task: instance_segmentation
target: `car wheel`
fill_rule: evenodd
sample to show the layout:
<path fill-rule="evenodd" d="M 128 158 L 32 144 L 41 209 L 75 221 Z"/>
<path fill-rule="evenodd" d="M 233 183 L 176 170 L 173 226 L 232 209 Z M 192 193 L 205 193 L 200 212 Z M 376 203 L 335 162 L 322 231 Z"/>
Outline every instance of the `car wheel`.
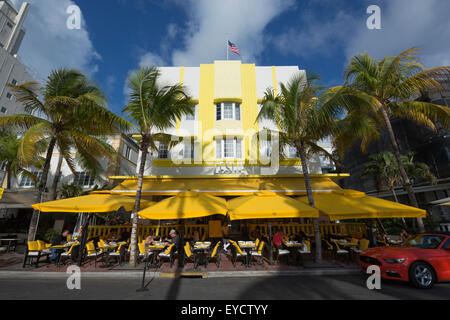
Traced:
<path fill-rule="evenodd" d="M 410 280 L 413 285 L 418 288 L 424 289 L 428 289 L 433 287 L 436 280 L 435 276 L 434 271 L 430 265 L 426 263 L 422 262 L 416 262 L 411 265 L 409 273 Z"/>

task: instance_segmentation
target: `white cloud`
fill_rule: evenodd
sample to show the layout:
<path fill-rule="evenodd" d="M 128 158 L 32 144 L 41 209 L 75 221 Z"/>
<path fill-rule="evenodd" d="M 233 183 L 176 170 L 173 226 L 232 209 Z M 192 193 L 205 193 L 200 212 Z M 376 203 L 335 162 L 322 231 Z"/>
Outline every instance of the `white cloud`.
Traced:
<path fill-rule="evenodd" d="M 263 35 L 265 27 L 275 18 L 294 4 L 293 0 L 229 0 L 225 1 L 193 0 L 182 2 L 175 0 L 171 3 L 180 5 L 187 11 L 188 19 L 186 25 L 182 26 L 169 25 L 168 34 L 164 41 L 170 41 L 183 30 L 186 35 L 182 38 L 183 48 L 172 51 L 167 61 L 156 59 L 158 55 L 154 53 L 147 54 L 142 57 L 149 61 L 164 62 L 169 65 L 197 66 L 201 63 L 210 63 L 216 60 L 226 59 L 227 42 L 228 38 L 237 45 L 241 53 L 241 59 L 246 62 L 255 62 L 263 51 L 265 42 Z M 166 42 L 162 47 L 162 51 L 167 50 L 168 46 Z"/>
<path fill-rule="evenodd" d="M 406 49 L 415 46 L 422 48 L 421 60 L 429 67 L 441 65 L 450 65 L 450 21 L 449 17 L 450 7 L 450 1 L 432 0 L 391 0 L 386 2 L 386 5 L 381 6 L 382 30 L 369 30 L 362 25 L 355 28 L 356 32 L 355 36 L 349 38 L 346 52 L 348 57 L 358 52 L 367 52 L 375 57 L 379 58 L 387 55 L 395 55 Z"/>
<path fill-rule="evenodd" d="M 163 58 L 159 55 L 149 52 L 148 52 L 141 56 L 139 63 L 139 67 L 143 67 L 155 65 L 156 66 L 162 66 L 166 64 L 166 63 Z"/>
<path fill-rule="evenodd" d="M 69 15 L 65 10 L 71 5 L 75 5 L 74 1 L 68 0 L 27 0 L 30 4 L 30 9 L 24 26 L 26 30 L 26 34 L 21 47 L 19 51 L 19 55 L 24 63 L 38 72 L 40 78 L 46 78 L 52 69 L 60 67 L 77 68 L 91 75 L 99 69 L 96 63 L 101 58 L 95 50 L 86 27 L 86 22 L 82 19 L 81 30 L 71 30 L 67 28 L 66 22 Z M 14 5 L 19 9 L 23 1 L 21 0 L 13 0 Z"/>
<path fill-rule="evenodd" d="M 286 27 L 281 35 L 270 38 L 281 53 L 290 54 L 305 58 L 312 57 L 328 57 L 338 54 L 344 54 L 348 59 L 356 54 L 367 52 L 375 58 L 381 58 L 388 55 L 394 55 L 414 46 L 422 48 L 420 59 L 429 67 L 450 64 L 450 20 L 448 16 L 450 9 L 450 2 L 437 0 L 391 0 L 380 3 L 382 30 L 369 30 L 366 25 L 366 21 L 369 16 L 366 12 L 366 8 L 377 1 L 365 0 L 359 6 L 362 10 L 359 12 L 354 10 L 350 12 L 343 11 L 342 7 L 338 2 L 331 5 L 335 13 L 331 16 L 330 4 L 321 0 L 317 0 L 315 4 L 324 5 L 320 9 L 309 7 L 301 13 L 299 26 Z M 349 62 L 344 60 L 343 64 Z M 326 9 L 326 14 L 322 11 Z"/>

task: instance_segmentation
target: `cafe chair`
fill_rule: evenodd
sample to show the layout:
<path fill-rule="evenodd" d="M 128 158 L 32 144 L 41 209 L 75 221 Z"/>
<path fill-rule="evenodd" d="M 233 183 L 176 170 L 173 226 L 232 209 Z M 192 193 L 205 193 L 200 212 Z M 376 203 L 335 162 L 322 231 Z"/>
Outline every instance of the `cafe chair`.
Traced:
<path fill-rule="evenodd" d="M 367 239 L 361 239 L 358 248 L 351 248 L 351 249 L 354 253 L 359 255 L 360 254 L 364 251 L 368 249 L 369 247 L 369 240 Z"/>
<path fill-rule="evenodd" d="M 304 242 L 303 240 L 303 247 L 297 251 L 302 255 L 311 254 L 311 244 L 309 240 L 305 240 Z"/>
<path fill-rule="evenodd" d="M 173 267 L 175 250 L 176 250 L 175 246 L 174 242 L 173 244 L 169 245 L 166 250 L 158 254 L 162 265 L 163 261 L 164 260 L 168 260 L 170 263 L 170 267 Z"/>
<path fill-rule="evenodd" d="M 78 243 L 71 245 L 68 251 L 62 252 L 59 256 L 57 260 L 57 266 L 58 270 L 60 266 L 63 262 L 65 265 L 66 260 L 75 258 L 75 255 L 78 254 L 78 251 L 73 249 L 81 244 Z"/>
<path fill-rule="evenodd" d="M 125 242 L 120 244 L 116 251 L 110 253 L 109 256 L 110 257 L 114 257 L 117 261 L 120 266 L 125 259 L 126 251 L 127 247 Z"/>
<path fill-rule="evenodd" d="M 217 268 L 221 267 L 220 266 L 221 256 L 220 251 L 221 241 L 218 241 L 211 252 L 211 253 L 207 260 L 209 263 L 211 260 L 215 260 L 216 262 Z"/>
<path fill-rule="evenodd" d="M 286 261 L 288 264 L 289 260 L 289 257 L 290 251 L 286 249 L 282 249 L 276 248 L 277 256 L 277 260 L 279 264 L 280 262 L 280 258 L 284 256 L 286 257 Z"/>
<path fill-rule="evenodd" d="M 30 266 L 33 265 L 33 259 L 35 259 L 35 267 L 38 267 L 39 263 L 41 257 L 46 257 L 47 259 L 50 255 L 50 253 L 47 249 L 41 250 L 39 249 L 39 245 L 37 241 L 28 241 L 27 245 L 24 259 L 23 266 L 24 269 L 28 260 L 30 261 Z"/>
<path fill-rule="evenodd" d="M 334 249 L 333 245 L 327 240 L 326 239 L 322 239 L 321 241 L 323 250 L 323 254 L 329 257 L 331 257 L 333 255 Z"/>
<path fill-rule="evenodd" d="M 342 249 L 339 245 L 337 240 L 333 239 L 331 239 L 331 240 L 333 247 L 336 260 L 339 257 L 345 257 L 346 262 L 349 263 L 350 256 L 350 252 L 348 250 Z"/>
<path fill-rule="evenodd" d="M 229 240 L 231 245 L 231 259 L 233 267 L 236 267 L 236 263 L 238 259 L 242 259 L 244 264 L 247 254 L 247 252 L 242 251 L 242 250 L 236 242 L 232 240 Z"/>
<path fill-rule="evenodd" d="M 259 264 L 262 265 L 264 265 L 264 257 L 263 255 L 265 242 L 263 241 L 259 241 L 257 247 L 256 245 L 256 250 L 252 250 L 251 252 L 252 258 L 253 256 L 255 257 L 259 260 Z"/>
<path fill-rule="evenodd" d="M 90 260 L 94 259 L 94 265 L 95 269 L 96 267 L 97 258 L 102 256 L 103 255 L 103 251 L 99 250 L 96 249 L 92 240 L 86 244 L 87 255 L 86 253 L 86 258 Z"/>
<path fill-rule="evenodd" d="M 184 260 L 184 264 L 188 263 L 186 262 L 192 262 L 194 265 L 195 270 L 197 267 L 197 261 L 196 257 L 192 252 L 189 241 L 188 243 L 187 241 L 184 247 L 184 253 L 185 251 Z"/>

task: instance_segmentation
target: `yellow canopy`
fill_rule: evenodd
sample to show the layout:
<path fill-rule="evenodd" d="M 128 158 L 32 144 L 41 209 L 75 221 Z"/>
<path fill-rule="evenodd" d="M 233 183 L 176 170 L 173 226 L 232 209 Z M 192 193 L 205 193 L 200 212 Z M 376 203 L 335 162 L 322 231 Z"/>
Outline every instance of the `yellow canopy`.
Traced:
<path fill-rule="evenodd" d="M 273 192 L 267 191 L 259 191 L 252 195 L 239 197 L 228 201 L 230 220 L 256 219 L 277 218 L 311 218 L 319 216 L 319 211 L 292 198 L 283 195 L 279 195 Z"/>
<path fill-rule="evenodd" d="M 402 218 L 426 217 L 426 211 L 413 207 L 385 200 L 368 196 L 361 192 L 353 190 L 341 190 L 326 194 L 314 194 L 315 207 L 323 214 L 328 215 L 331 221 L 339 220 L 352 219 L 377 218 Z M 296 198 L 304 203 L 308 203 L 307 197 Z"/>
<path fill-rule="evenodd" d="M 188 190 L 194 190 L 216 196 L 237 196 L 252 195 L 260 190 L 268 190 L 279 194 L 290 195 L 301 195 L 306 194 L 306 189 L 303 175 L 296 174 L 294 175 L 260 175 L 238 176 L 234 175 L 226 176 L 207 175 L 201 176 L 154 176 L 144 177 L 142 192 L 143 195 L 163 195 L 174 196 L 181 192 Z M 311 175 L 311 183 L 314 193 L 329 192 L 336 190 L 342 190 L 333 180 L 341 179 L 344 175 Z M 136 195 L 137 179 L 128 178 L 115 188 L 111 190 L 111 194 L 132 195 Z"/>
<path fill-rule="evenodd" d="M 33 208 L 42 212 L 57 212 L 64 213 L 68 212 L 75 213 L 99 213 L 115 211 L 123 207 L 126 211 L 130 211 L 134 209 L 135 202 L 135 198 L 126 196 L 105 194 L 91 194 L 89 195 L 42 203 L 32 205 Z M 141 200 L 141 207 L 147 207 L 154 203 L 153 201 Z"/>
<path fill-rule="evenodd" d="M 149 207 L 137 213 L 144 219 L 163 220 L 184 219 L 204 217 L 217 214 L 226 215 L 227 211 L 227 204 L 225 199 L 205 194 L 192 191 L 187 191 L 161 201 L 150 207 Z"/>

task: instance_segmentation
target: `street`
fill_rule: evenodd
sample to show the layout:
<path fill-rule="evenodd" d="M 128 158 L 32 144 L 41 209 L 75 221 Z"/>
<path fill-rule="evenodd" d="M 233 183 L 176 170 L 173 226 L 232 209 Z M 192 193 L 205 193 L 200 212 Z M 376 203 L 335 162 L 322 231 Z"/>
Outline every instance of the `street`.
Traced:
<path fill-rule="evenodd" d="M 140 286 L 140 279 L 98 279 L 90 278 L 81 280 L 81 290 L 68 290 L 66 286 L 66 279 L 0 279 L 0 300 L 13 299 L 116 299 L 135 300 L 149 299 L 228 300 L 261 300 L 272 299 L 295 300 L 312 299 L 316 300 L 349 299 L 410 299 L 431 300 L 450 299 L 450 283 L 437 284 L 432 290 L 419 290 L 400 282 L 383 281 L 381 290 L 367 290 L 366 285 L 366 277 L 362 275 L 355 275 L 351 276 L 325 276 L 237 278 L 216 278 L 204 279 L 182 278 L 171 279 L 161 278 L 149 279 L 148 292 L 135 292 Z"/>

